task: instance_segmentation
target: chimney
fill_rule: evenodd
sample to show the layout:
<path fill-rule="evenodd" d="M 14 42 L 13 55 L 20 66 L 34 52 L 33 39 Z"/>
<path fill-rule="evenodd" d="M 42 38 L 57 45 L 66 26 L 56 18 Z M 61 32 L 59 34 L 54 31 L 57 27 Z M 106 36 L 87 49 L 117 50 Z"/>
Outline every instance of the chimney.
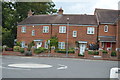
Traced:
<path fill-rule="evenodd" d="M 58 12 L 58 15 L 62 15 L 63 13 L 63 9 L 61 7 Z"/>
<path fill-rule="evenodd" d="M 29 17 L 33 15 L 33 12 L 30 10 L 29 9 L 28 16 Z"/>

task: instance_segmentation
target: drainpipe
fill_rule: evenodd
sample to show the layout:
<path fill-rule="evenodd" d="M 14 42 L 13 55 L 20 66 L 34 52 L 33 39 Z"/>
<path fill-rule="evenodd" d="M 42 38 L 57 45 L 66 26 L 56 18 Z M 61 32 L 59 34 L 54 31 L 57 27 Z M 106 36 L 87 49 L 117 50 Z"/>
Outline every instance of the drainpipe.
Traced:
<path fill-rule="evenodd" d="M 51 28 L 50 37 L 52 37 L 52 25 L 51 23 Z"/>

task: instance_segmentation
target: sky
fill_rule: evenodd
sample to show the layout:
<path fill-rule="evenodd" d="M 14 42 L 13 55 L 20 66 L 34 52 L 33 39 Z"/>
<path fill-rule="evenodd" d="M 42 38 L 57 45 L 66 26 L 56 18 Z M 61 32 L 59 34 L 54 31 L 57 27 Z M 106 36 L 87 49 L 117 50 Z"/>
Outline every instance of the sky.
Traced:
<path fill-rule="evenodd" d="M 52 0 L 55 4 L 56 5 L 55 8 L 58 9 L 62 7 L 63 11 L 64 9 L 64 14 L 94 14 L 94 12 L 95 8 L 110 9 L 118 9 L 118 3 L 120 0 Z"/>

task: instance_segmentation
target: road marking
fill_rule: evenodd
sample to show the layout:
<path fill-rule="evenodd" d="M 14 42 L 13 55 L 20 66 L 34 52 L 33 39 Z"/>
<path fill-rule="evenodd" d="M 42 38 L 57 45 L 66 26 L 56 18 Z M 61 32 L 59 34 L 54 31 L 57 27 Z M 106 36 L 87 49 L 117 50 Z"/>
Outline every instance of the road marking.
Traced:
<path fill-rule="evenodd" d="M 20 63 L 18 64 L 10 64 L 7 66 L 12 67 L 25 68 L 49 68 L 53 66 L 45 64 L 41 64 L 29 63 Z"/>
<path fill-rule="evenodd" d="M 7 67 L 3 67 L 1 68 L 7 69 L 18 70 L 30 70 L 32 69 L 28 69 L 18 68 L 13 68 Z"/>
<path fill-rule="evenodd" d="M 32 70 L 30 69 L 26 69 L 16 68 L 4 67 L 0 66 L 0 68 L 8 69 L 17 70 Z"/>
<path fill-rule="evenodd" d="M 56 69 L 60 70 L 63 69 L 67 69 L 68 67 L 64 65 L 58 64 L 60 67 Z"/>

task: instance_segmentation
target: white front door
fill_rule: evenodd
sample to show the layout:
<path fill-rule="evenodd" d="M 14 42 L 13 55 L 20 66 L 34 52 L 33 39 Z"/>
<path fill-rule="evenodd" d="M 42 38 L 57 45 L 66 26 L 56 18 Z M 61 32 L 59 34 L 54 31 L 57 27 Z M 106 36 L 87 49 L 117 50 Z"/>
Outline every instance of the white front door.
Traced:
<path fill-rule="evenodd" d="M 37 48 L 41 47 L 42 46 L 42 42 L 37 42 Z"/>
<path fill-rule="evenodd" d="M 80 54 L 83 55 L 84 55 L 85 50 L 86 46 L 86 44 L 80 44 Z"/>

